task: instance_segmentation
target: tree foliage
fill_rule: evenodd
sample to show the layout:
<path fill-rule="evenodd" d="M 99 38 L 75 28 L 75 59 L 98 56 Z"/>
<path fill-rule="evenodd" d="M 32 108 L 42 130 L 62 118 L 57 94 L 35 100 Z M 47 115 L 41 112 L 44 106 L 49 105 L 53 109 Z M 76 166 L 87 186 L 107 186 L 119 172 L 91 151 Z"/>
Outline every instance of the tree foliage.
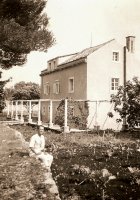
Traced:
<path fill-rule="evenodd" d="M 6 105 L 5 100 L 5 96 L 4 87 L 9 80 L 4 80 L 6 81 L 0 81 L 0 113 L 1 113 L 3 109 L 4 109 Z"/>
<path fill-rule="evenodd" d="M 20 82 L 16 84 L 15 84 L 14 88 L 5 88 L 5 95 L 7 100 L 26 100 L 39 99 L 40 97 L 40 86 L 38 84 L 30 82 L 25 83 L 23 80 L 22 82 Z"/>
<path fill-rule="evenodd" d="M 9 88 L 5 87 L 4 91 L 5 97 L 6 100 L 11 101 L 12 100 L 12 96 L 14 92 L 14 88 L 12 87 L 7 87 Z"/>
<path fill-rule="evenodd" d="M 2 68 L 7 69 L 15 65 L 22 65 L 26 62 L 27 56 L 31 51 L 46 51 L 54 43 L 54 39 L 52 33 L 48 30 L 48 26 L 49 20 L 47 16 L 43 11 L 46 5 L 46 0 L 0 0 L 0 25 L 1 23 L 0 30 L 0 62 Z"/>
<path fill-rule="evenodd" d="M 114 110 L 118 112 L 120 116 L 120 120 L 119 118 L 118 121 L 123 120 L 121 119 L 126 118 L 126 120 L 128 124 L 129 127 L 134 127 L 138 125 L 138 120 L 140 120 L 140 82 L 137 77 L 134 77 L 132 81 L 129 81 L 127 82 L 125 87 L 119 87 L 118 92 L 116 95 L 112 96 L 112 97 L 111 101 L 114 102 Z"/>

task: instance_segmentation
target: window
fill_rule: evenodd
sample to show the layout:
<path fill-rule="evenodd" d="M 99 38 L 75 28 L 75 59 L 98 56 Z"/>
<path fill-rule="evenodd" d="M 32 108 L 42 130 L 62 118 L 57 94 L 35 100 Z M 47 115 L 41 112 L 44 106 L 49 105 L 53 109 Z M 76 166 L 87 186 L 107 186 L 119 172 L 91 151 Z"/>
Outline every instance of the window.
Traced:
<path fill-rule="evenodd" d="M 49 83 L 46 83 L 44 86 L 44 94 L 48 95 L 50 92 L 50 87 Z"/>
<path fill-rule="evenodd" d="M 49 62 L 49 70 L 51 70 L 51 62 Z"/>
<path fill-rule="evenodd" d="M 45 115 L 46 111 L 46 107 L 44 105 L 42 108 L 42 114 Z"/>
<path fill-rule="evenodd" d="M 55 81 L 55 83 L 53 85 L 53 93 L 55 94 L 59 94 L 60 92 L 60 82 L 59 81 Z"/>
<path fill-rule="evenodd" d="M 72 78 L 69 78 L 69 82 L 68 85 L 69 89 L 69 93 L 73 93 L 74 91 L 74 77 L 70 77 Z"/>
<path fill-rule="evenodd" d="M 56 61 L 54 59 L 54 68 L 56 68 Z"/>
<path fill-rule="evenodd" d="M 119 78 L 112 78 L 111 81 L 111 90 L 117 90 L 119 85 Z"/>
<path fill-rule="evenodd" d="M 113 52 L 113 61 L 119 61 L 119 52 Z"/>

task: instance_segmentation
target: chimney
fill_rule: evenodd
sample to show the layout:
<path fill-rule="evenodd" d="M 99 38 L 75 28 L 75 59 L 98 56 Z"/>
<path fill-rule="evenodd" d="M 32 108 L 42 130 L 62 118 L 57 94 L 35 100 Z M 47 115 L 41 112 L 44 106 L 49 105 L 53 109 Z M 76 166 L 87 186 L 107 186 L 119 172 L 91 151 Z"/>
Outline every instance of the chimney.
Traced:
<path fill-rule="evenodd" d="M 128 51 L 128 52 L 133 53 L 134 53 L 135 49 L 135 36 L 127 36 L 126 39 L 126 47 Z"/>

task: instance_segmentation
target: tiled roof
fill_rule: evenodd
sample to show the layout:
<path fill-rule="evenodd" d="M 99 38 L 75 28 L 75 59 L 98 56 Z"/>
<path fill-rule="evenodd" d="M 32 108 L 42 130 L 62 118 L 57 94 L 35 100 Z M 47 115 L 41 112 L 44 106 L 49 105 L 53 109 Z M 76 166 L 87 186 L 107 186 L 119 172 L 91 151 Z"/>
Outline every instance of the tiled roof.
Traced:
<path fill-rule="evenodd" d="M 115 39 L 111 39 L 113 40 L 110 40 L 106 42 L 99 45 L 93 47 L 87 48 L 78 53 L 77 53 L 73 56 L 71 57 L 67 60 L 61 64 L 60 63 L 60 67 L 61 65 L 65 65 L 66 64 L 80 59 L 85 58 L 92 53 L 105 45 L 113 41 Z"/>
<path fill-rule="evenodd" d="M 69 54 L 58 56 L 49 60 L 48 61 L 48 62 L 52 61 L 56 59 L 63 58 L 68 56 L 72 56 L 76 54 L 77 53 L 72 53 L 70 54 Z"/>
<path fill-rule="evenodd" d="M 115 39 L 111 39 L 113 40 L 110 40 L 106 42 L 96 46 L 88 48 L 85 49 L 80 52 L 75 53 L 73 54 L 69 54 L 70 57 L 71 55 L 71 57 L 67 59 L 62 63 L 58 65 L 55 69 L 50 71 L 49 69 L 48 71 L 48 68 L 40 72 L 42 73 L 39 75 L 44 75 L 48 73 L 52 73 L 52 72 L 60 70 L 66 67 L 70 67 L 72 65 L 76 63 L 80 63 L 84 61 L 86 57 L 95 51 L 99 49 L 109 43 L 113 41 Z M 60 57 L 55 57 L 57 58 L 66 57 L 64 56 L 58 56 Z M 54 59 L 54 58 L 50 60 L 48 61 L 50 61 Z M 68 56 L 67 54 L 66 56 Z"/>

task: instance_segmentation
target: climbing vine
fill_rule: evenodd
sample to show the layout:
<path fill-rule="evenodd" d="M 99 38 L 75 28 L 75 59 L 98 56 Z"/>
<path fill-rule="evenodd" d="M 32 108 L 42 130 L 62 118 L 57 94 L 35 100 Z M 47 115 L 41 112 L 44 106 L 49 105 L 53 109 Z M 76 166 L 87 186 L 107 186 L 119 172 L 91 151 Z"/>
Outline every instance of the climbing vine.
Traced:
<path fill-rule="evenodd" d="M 67 120 L 68 118 L 68 125 L 70 128 L 74 128 L 85 129 L 87 126 L 87 118 L 89 114 L 89 109 L 87 101 L 76 101 L 72 99 L 68 99 L 68 105 L 67 109 L 68 113 Z M 62 127 L 64 126 L 64 117 L 65 103 L 65 99 L 62 99 L 60 102 L 60 103 L 57 108 L 55 119 L 55 123 Z"/>

